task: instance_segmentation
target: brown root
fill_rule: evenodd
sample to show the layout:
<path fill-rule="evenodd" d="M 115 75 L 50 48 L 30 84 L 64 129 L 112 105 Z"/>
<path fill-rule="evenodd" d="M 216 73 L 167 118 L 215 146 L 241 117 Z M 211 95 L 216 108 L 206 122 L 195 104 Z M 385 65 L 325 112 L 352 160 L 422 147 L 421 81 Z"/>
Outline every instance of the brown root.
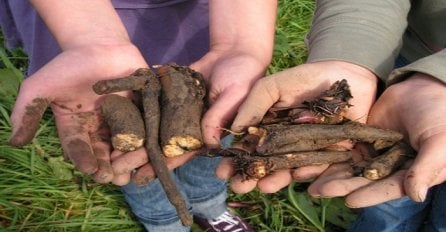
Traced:
<path fill-rule="evenodd" d="M 345 79 L 335 82 L 329 89 L 321 93 L 315 100 L 303 102 L 301 107 L 279 109 L 275 108 L 271 108 L 260 123 L 264 125 L 276 123 L 303 123 L 338 124 L 343 123 L 350 120 L 344 118 L 350 106 L 349 101 L 352 97 L 349 85 Z"/>
<path fill-rule="evenodd" d="M 147 80 L 147 76 L 155 75 L 149 68 L 145 68 L 138 69 L 128 77 L 99 81 L 93 85 L 94 92 L 100 95 L 118 92 L 122 91 L 141 90 L 146 86 Z"/>
<path fill-rule="evenodd" d="M 337 81 L 327 90 L 321 93 L 315 100 L 311 101 L 304 101 L 303 103 L 304 107 L 303 108 L 313 113 L 313 117 L 317 119 L 313 121 L 313 123 L 334 124 L 344 123 L 345 119 L 345 116 L 350 106 L 349 101 L 353 97 L 351 94 L 350 88 L 346 80 L 345 79 Z M 293 121 L 299 121 L 301 111 L 292 112 Z"/>
<path fill-rule="evenodd" d="M 363 172 L 363 176 L 371 180 L 377 180 L 386 177 L 401 167 L 407 160 L 412 159 L 415 155 L 415 151 L 409 146 L 403 142 L 399 142 L 394 146 L 384 153 L 374 158 L 372 162 L 366 167 Z"/>
<path fill-rule="evenodd" d="M 367 142 L 373 144 L 377 150 L 391 146 L 403 137 L 400 133 L 394 131 L 368 126 L 360 123 L 350 122 L 349 123 L 336 125 L 314 124 L 297 124 L 293 125 L 275 124 L 268 125 L 261 127 L 266 131 L 263 143 L 260 143 L 256 150 L 261 155 L 266 155 L 298 151 L 307 151 L 323 149 L 335 143 L 349 139 L 355 141 Z"/>
<path fill-rule="evenodd" d="M 174 64 L 161 66 L 156 73 L 160 77 L 161 85 L 161 128 L 160 132 L 161 144 L 164 154 L 168 157 L 172 157 L 180 155 L 188 151 L 200 149 L 203 146 L 200 121 L 203 112 L 204 104 L 203 100 L 206 93 L 203 77 L 200 74 L 185 66 L 180 66 Z"/>
<path fill-rule="evenodd" d="M 145 129 L 147 133 L 146 142 L 145 146 L 151 163 L 156 174 L 169 200 L 175 207 L 178 213 L 180 219 L 184 225 L 191 225 L 193 222 L 192 217 L 187 208 L 184 200 L 181 194 L 170 175 L 169 171 L 166 164 L 165 158 L 159 144 L 160 120 L 160 106 L 158 101 L 160 94 L 161 85 L 157 77 L 150 75 L 148 78 L 147 86 L 143 90 L 142 94 L 143 98 Z"/>
<path fill-rule="evenodd" d="M 286 154 L 269 156 L 267 157 L 243 155 L 234 157 L 235 168 L 237 173 L 241 174 L 245 180 L 250 179 L 259 179 L 277 170 L 298 168 L 300 167 L 312 165 L 329 164 L 343 162 L 350 160 L 352 156 L 350 151 L 341 152 L 323 151 L 310 151 L 306 152 L 295 152 Z"/>
<path fill-rule="evenodd" d="M 116 149 L 125 152 L 133 151 L 143 146 L 145 136 L 144 123 L 139 110 L 128 98 L 113 94 L 111 94 L 106 96 L 101 106 L 101 110 L 105 121 L 109 127 L 111 132 L 111 138 L 112 146 Z"/>

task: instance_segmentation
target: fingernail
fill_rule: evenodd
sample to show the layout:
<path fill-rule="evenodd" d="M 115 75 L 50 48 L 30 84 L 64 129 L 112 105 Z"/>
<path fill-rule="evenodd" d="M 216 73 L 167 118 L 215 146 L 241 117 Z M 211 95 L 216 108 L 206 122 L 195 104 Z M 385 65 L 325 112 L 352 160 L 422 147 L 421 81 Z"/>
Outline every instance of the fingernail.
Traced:
<path fill-rule="evenodd" d="M 31 142 L 34 137 L 34 135 L 38 128 L 33 128 L 29 129 L 22 127 L 20 127 L 12 133 L 11 137 L 9 139 L 9 143 L 10 145 L 18 148 L 22 147 L 27 144 Z"/>
<path fill-rule="evenodd" d="M 344 204 L 345 206 L 351 209 L 353 209 L 362 208 L 355 205 L 352 205 L 350 204 L 346 201 Z"/>
<path fill-rule="evenodd" d="M 417 199 L 414 200 L 418 202 L 423 202 L 426 198 L 427 193 L 428 189 L 427 187 L 422 187 L 417 193 Z"/>

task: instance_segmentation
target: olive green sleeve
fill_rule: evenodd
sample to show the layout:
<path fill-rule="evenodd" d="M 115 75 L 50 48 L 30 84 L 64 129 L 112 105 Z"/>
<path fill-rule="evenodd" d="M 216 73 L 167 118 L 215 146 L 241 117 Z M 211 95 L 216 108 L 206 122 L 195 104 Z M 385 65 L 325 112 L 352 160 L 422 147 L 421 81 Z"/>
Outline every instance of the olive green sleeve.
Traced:
<path fill-rule="evenodd" d="M 440 51 L 431 55 L 418 60 L 406 66 L 396 69 L 391 73 L 387 82 L 387 86 L 388 85 L 401 81 L 403 81 L 407 77 L 415 72 L 427 74 L 432 76 L 446 84 L 446 48 Z"/>
<path fill-rule="evenodd" d="M 410 7 L 410 0 L 381 0 L 377 1 L 367 0 L 317 0 L 315 13 L 312 27 L 306 39 L 309 50 L 308 62 L 312 62 L 328 60 L 341 60 L 360 65 L 367 68 L 373 72 L 379 77 L 385 81 L 393 68 L 395 59 L 401 49 L 402 41 L 402 36 L 407 26 L 407 17 Z"/>

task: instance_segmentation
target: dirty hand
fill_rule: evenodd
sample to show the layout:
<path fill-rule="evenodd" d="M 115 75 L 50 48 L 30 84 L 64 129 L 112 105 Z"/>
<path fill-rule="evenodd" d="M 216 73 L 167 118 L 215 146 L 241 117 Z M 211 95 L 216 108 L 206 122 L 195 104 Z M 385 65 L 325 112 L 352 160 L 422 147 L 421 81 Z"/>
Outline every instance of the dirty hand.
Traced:
<path fill-rule="evenodd" d="M 322 62 L 307 63 L 275 74 L 261 79 L 257 82 L 244 102 L 240 107 L 231 129 L 234 131 L 239 132 L 249 126 L 258 124 L 267 111 L 272 107 L 288 107 L 300 105 L 305 100 L 312 99 L 328 88 L 335 82 L 342 79 L 346 79 L 349 83 L 352 94 L 354 97 L 350 103 L 354 106 L 349 109 L 347 117 L 354 120 L 365 122 L 370 108 L 374 101 L 377 87 L 377 79 L 375 75 L 366 69 L 356 65 L 344 62 L 336 61 L 326 61 Z M 319 174 L 328 167 L 324 165 L 322 166 L 309 166 L 295 170 L 293 174 L 288 170 L 278 171 L 270 175 L 259 180 L 242 181 L 242 177 L 236 176 L 231 179 L 231 188 L 236 192 L 244 193 L 250 191 L 257 186 L 262 192 L 275 192 L 287 185 L 292 181 L 293 177 L 297 179 L 306 179 L 313 178 Z M 230 159 L 225 159 L 217 169 L 217 175 L 222 178 L 230 178 L 234 172 Z"/>
<path fill-rule="evenodd" d="M 446 159 L 443 152 L 446 144 L 446 121 L 445 117 L 446 109 L 442 107 L 446 99 L 446 85 L 432 77 L 418 72 L 405 81 L 390 86 L 379 98 L 371 110 L 369 117 L 370 124 L 399 131 L 405 135 L 406 139 L 418 153 L 412 165 L 406 170 L 401 170 L 386 179 L 374 182 L 368 181 L 361 177 L 352 177 L 348 166 L 334 165 L 316 180 L 309 189 L 310 194 L 329 197 L 346 196 L 346 204 L 353 208 L 370 206 L 406 196 L 417 202 L 423 201 L 429 188 L 435 185 L 442 183 L 446 180 Z"/>
<path fill-rule="evenodd" d="M 100 79 L 111 79 L 128 75 L 138 68 L 147 66 L 139 51 L 131 44 L 121 43 L 116 45 L 87 45 L 65 50 L 39 70 L 23 81 L 11 116 L 13 127 L 13 133 L 10 139 L 10 143 L 15 146 L 23 146 L 32 140 L 38 128 L 40 119 L 46 108 L 50 105 L 54 114 L 59 137 L 66 158 L 70 159 L 78 170 L 86 174 L 91 174 L 96 182 L 105 183 L 111 181 L 113 175 L 110 165 L 110 157 L 111 147 L 107 130 L 103 126 L 98 109 L 101 97 L 93 92 L 92 85 Z"/>

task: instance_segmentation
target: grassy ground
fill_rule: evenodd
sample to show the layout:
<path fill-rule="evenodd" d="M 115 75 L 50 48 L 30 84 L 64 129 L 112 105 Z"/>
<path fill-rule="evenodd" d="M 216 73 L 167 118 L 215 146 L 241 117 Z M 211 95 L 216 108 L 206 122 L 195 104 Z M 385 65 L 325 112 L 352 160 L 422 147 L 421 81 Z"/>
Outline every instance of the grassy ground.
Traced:
<path fill-rule="evenodd" d="M 118 188 L 111 185 L 99 185 L 74 170 L 72 165 L 63 161 L 61 148 L 57 137 L 53 117 L 49 111 L 45 114 L 37 135 L 31 144 L 19 149 L 8 146 L 7 141 L 11 131 L 10 115 L 19 83 L 26 65 L 26 56 L 21 50 L 7 51 L 0 45 L 0 231 L 143 231 L 126 204 Z M 233 209 L 246 219 L 260 231 L 342 231 L 355 216 L 344 207 L 341 199 L 312 199 L 305 192 L 306 184 L 295 184 L 275 194 L 264 194 L 254 191 L 248 194 L 240 195 L 231 192 L 228 201 L 239 203 Z M 268 72 L 273 73 L 304 62 L 306 55 L 306 50 L 303 40 L 309 27 L 314 6 L 314 0 L 281 0 L 277 24 L 276 43 L 273 61 Z M 192 231 L 201 231 L 193 226 Z"/>

